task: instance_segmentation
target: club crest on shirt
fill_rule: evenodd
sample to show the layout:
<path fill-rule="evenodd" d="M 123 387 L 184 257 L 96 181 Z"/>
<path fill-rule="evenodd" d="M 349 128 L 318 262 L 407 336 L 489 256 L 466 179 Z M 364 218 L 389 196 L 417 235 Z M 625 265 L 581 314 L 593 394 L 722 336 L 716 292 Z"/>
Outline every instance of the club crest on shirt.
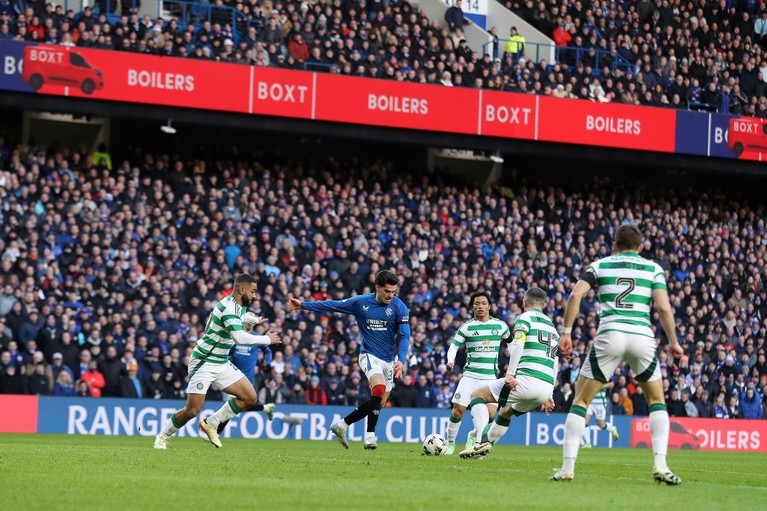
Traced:
<path fill-rule="evenodd" d="M 385 311 L 385 312 L 387 316 L 391 316 L 393 315 L 393 311 L 392 308 L 388 307 L 387 307 Z"/>
<path fill-rule="evenodd" d="M 500 335 L 498 334 L 500 333 L 498 329 L 492 329 L 491 334 L 494 336 Z"/>

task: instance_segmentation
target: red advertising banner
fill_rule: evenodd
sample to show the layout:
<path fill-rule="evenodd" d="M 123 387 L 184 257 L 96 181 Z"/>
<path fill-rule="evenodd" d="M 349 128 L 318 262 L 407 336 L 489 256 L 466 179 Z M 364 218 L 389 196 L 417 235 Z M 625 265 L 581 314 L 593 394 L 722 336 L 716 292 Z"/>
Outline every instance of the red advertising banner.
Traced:
<path fill-rule="evenodd" d="M 538 121 L 537 96 L 514 94 L 492 91 L 481 91 L 481 123 L 480 134 L 508 138 L 536 140 L 536 128 Z"/>
<path fill-rule="evenodd" d="M 767 421 L 682 418 L 671 417 L 670 422 L 669 448 L 676 449 L 723 450 L 732 451 L 767 452 Z M 643 448 L 652 446 L 649 428 L 649 418 L 632 419 L 631 434 L 628 446 Z"/>
<path fill-rule="evenodd" d="M 312 119 L 312 106 L 315 100 L 314 79 L 316 75 L 313 73 L 292 71 L 260 67 L 251 67 L 252 76 L 250 80 L 251 88 L 251 106 L 249 113 L 278 116 L 292 117 L 308 119 Z"/>
<path fill-rule="evenodd" d="M 615 104 L 608 104 L 543 97 L 539 99 L 539 119 L 538 140 L 565 143 L 665 152 L 675 152 L 676 114 L 675 110 Z"/>
<path fill-rule="evenodd" d="M 618 148 L 760 161 L 767 158 L 767 124 L 763 120 L 639 106 L 552 98 L 503 92 L 401 82 L 150 55 L 6 41 L 0 41 L 0 90 L 42 93 L 46 94 L 318 120 L 364 125 Z"/>
<path fill-rule="evenodd" d="M 477 90 L 370 79 L 345 77 L 339 75 L 317 74 L 315 93 L 317 97 L 314 119 L 329 121 L 466 134 L 477 134 L 479 127 L 479 94 Z"/>
<path fill-rule="evenodd" d="M 0 395 L 0 433 L 36 433 L 38 424 L 38 408 L 39 396 L 17 395 Z"/>
<path fill-rule="evenodd" d="M 727 147 L 733 152 L 736 157 L 747 160 L 763 161 L 763 152 L 767 152 L 767 123 L 764 119 L 748 118 L 730 118 L 727 141 Z"/>
<path fill-rule="evenodd" d="M 249 112 L 248 84 L 250 79 L 250 67 L 188 59 L 168 58 L 136 54 L 48 45 L 26 46 L 22 79 L 41 93 L 132 102 L 239 112 Z"/>

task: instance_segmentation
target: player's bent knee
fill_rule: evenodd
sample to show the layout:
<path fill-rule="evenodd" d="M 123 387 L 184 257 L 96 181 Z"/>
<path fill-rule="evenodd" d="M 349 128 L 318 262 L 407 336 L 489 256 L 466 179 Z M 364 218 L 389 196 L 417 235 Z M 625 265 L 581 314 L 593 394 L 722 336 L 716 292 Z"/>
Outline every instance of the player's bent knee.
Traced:
<path fill-rule="evenodd" d="M 386 393 L 386 386 L 383 384 L 374 384 L 372 387 L 371 391 L 371 395 L 383 399 Z"/>
<path fill-rule="evenodd" d="M 245 392 L 243 396 L 238 396 L 240 400 L 241 400 L 245 403 L 246 407 L 249 407 L 255 404 L 258 400 L 257 394 L 254 392 Z"/>
<path fill-rule="evenodd" d="M 505 419 L 506 419 L 510 420 L 514 415 L 514 411 L 512 407 L 510 406 L 505 406 L 500 410 L 499 415 Z"/>

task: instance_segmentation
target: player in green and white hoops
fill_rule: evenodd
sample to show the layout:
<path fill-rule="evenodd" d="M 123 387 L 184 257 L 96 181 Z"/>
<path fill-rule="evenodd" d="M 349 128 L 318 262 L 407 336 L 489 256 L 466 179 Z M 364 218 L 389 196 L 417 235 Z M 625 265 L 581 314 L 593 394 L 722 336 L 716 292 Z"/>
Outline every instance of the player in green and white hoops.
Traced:
<path fill-rule="evenodd" d="M 463 323 L 456 332 L 447 354 L 447 370 L 453 369 L 457 352 L 462 345 L 466 346 L 467 360 L 463 370 L 463 374 L 452 399 L 453 407 L 447 429 L 448 446 L 445 454 L 450 455 L 454 453 L 455 441 L 465 409 L 470 405 L 473 391 L 484 386 L 489 382 L 497 378 L 498 368 L 498 357 L 502 342 L 510 338 L 510 329 L 506 323 L 490 316 L 490 294 L 482 290 L 471 294 L 469 305 L 474 314 L 474 319 Z M 467 442 L 467 447 L 473 444 L 476 432 L 472 431 Z M 490 412 L 490 415 L 495 414 L 495 405 Z"/>
<path fill-rule="evenodd" d="M 585 419 L 585 426 L 588 425 L 592 416 L 596 416 L 596 421 L 599 428 L 612 434 L 613 440 L 617 441 L 619 437 L 617 429 L 615 426 L 606 422 L 607 404 L 606 390 L 611 390 L 614 386 L 614 382 L 611 381 L 604 385 L 597 393 L 589 405 Z M 590 430 L 586 426 L 584 428 L 581 444 L 581 448 L 591 448 Z"/>
<path fill-rule="evenodd" d="M 198 415 L 204 403 L 206 394 L 210 386 L 234 396 L 210 417 L 199 421 L 200 428 L 208 437 L 211 443 L 218 448 L 222 446 L 217 430 L 219 424 L 231 418 L 256 403 L 257 394 L 249 379 L 235 366 L 229 361 L 229 353 L 235 344 L 246 345 L 269 345 L 281 343 L 279 334 L 271 330 L 264 335 L 252 335 L 244 331 L 242 319 L 246 312 L 247 306 L 256 298 L 256 279 L 248 274 L 241 274 L 235 280 L 232 294 L 218 302 L 208 318 L 203 336 L 197 341 L 188 364 L 189 377 L 186 406 L 173 414 L 160 433 L 155 438 L 154 447 L 158 449 L 166 449 L 168 439 L 189 421 Z"/>
<path fill-rule="evenodd" d="M 558 371 L 558 357 L 559 335 L 552 321 L 542 312 L 547 296 L 545 290 L 538 288 L 531 288 L 526 291 L 523 302 L 525 312 L 514 322 L 514 341 L 511 345 L 520 344 L 521 350 L 513 350 L 506 377 L 494 380 L 487 385 L 474 391 L 472 395 L 471 408 L 476 431 L 482 432 L 480 440 L 460 453 L 461 458 L 481 457 L 491 450 L 494 443 L 503 436 L 508 429 L 512 416 L 519 416 L 539 407 L 548 414 L 554 407 L 552 396 Z M 487 402 L 497 402 L 500 410 L 490 428 L 486 429 L 489 419 Z"/>
<path fill-rule="evenodd" d="M 648 401 L 650 413 L 649 424 L 654 456 L 653 478 L 672 486 L 680 484 L 682 480 L 668 469 L 666 460 L 669 432 L 669 420 L 666 408 L 654 334 L 651 321 L 651 306 L 654 301 L 663 328 L 669 341 L 670 352 L 675 357 L 680 357 L 684 351 L 676 339 L 674 316 L 669 300 L 664 271 L 657 263 L 639 256 L 644 238 L 636 225 L 626 224 L 616 229 L 613 247 L 615 253 L 590 265 L 576 284 L 566 304 L 560 349 L 564 357 L 569 357 L 572 351 L 571 330 L 579 311 L 582 298 L 593 288 L 597 289 L 600 307 L 598 332 L 576 383 L 574 400 L 566 419 L 562 467 L 550 478 L 560 482 L 574 479 L 574 468 L 585 423 L 586 408 L 599 390 L 607 381 L 606 375 L 612 375 L 621 362 L 628 362 Z"/>

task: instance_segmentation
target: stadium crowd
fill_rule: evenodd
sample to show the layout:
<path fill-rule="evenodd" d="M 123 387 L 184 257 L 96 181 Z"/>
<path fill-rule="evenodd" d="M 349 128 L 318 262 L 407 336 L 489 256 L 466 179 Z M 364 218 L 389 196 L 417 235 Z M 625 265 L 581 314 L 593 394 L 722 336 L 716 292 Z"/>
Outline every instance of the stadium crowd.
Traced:
<path fill-rule="evenodd" d="M 304 0 L 220 1 L 192 16 L 188 24 L 125 12 L 109 21 L 104 9 L 85 8 L 80 14 L 40 2 L 0 0 L 0 40 L 7 39 L 232 62 L 251 65 L 316 70 L 351 75 L 404 81 L 490 89 L 640 105 L 700 109 L 767 118 L 767 4 L 760 2 L 649 0 L 608 3 L 505 0 L 505 4 L 557 43 L 557 62 L 525 60 L 525 45 L 506 45 L 505 27 L 489 30 L 496 39 L 495 49 L 469 48 L 454 11 L 448 21 L 429 19 L 404 0 Z M 235 18 L 225 7 L 234 7 Z"/>
<path fill-rule="evenodd" d="M 427 176 L 386 162 L 334 159 L 303 160 L 264 150 L 238 158 L 187 159 L 137 151 L 115 164 L 104 146 L 94 153 L 62 148 L 26 147 L 5 136 L 0 145 L 0 392 L 48 395 L 116 396 L 160 399 L 184 397 L 187 359 L 213 304 L 231 289 L 233 275 L 247 271 L 258 277 L 260 297 L 254 309 L 282 331 L 284 342 L 268 358 L 262 351 L 253 377 L 262 402 L 354 405 L 369 398 L 357 364 L 360 336 L 355 322 L 343 316 L 287 311 L 288 294 L 310 300 L 345 297 L 372 289 L 372 275 L 381 268 L 393 268 L 403 280 L 399 294 L 411 311 L 412 344 L 405 377 L 397 383 L 390 400 L 396 407 L 448 407 L 463 364 L 460 354 L 454 372 L 446 371 L 446 348 L 458 326 L 470 317 L 467 295 L 480 288 L 492 292 L 495 316 L 511 324 L 520 312 L 523 291 L 534 284 L 549 291 L 546 312 L 561 326 L 564 300 L 588 263 L 611 252 L 611 232 L 623 222 L 636 222 L 646 234 L 643 254 L 665 267 L 684 355 L 678 362 L 666 356 L 662 332 L 658 327 L 659 357 L 672 415 L 730 418 L 763 418 L 767 385 L 767 290 L 763 280 L 767 257 L 764 203 L 731 200 L 724 192 L 701 187 L 653 189 L 637 180 L 621 181 L 596 174 L 550 185 L 545 178 L 515 174 L 507 184 L 484 189 L 450 182 L 445 176 Z M 598 304 L 592 291 L 573 330 L 575 356 L 562 366 L 555 395 L 558 411 L 566 411 L 583 358 L 596 329 Z M 649 411 L 625 365 L 613 375 L 612 414 L 646 415 Z M 509 352 L 502 350 L 500 369 L 505 370 Z"/>

